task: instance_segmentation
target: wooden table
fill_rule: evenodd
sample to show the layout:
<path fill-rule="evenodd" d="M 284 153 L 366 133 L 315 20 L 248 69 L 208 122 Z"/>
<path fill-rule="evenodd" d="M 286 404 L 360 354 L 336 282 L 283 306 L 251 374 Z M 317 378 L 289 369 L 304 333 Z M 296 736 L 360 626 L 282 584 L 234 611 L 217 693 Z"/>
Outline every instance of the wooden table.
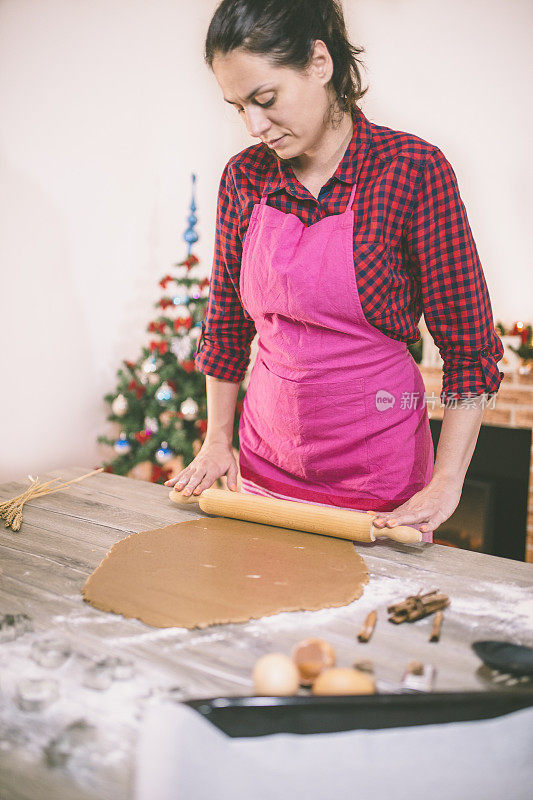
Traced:
<path fill-rule="evenodd" d="M 82 600 L 80 588 L 114 543 L 130 534 L 202 516 L 170 502 L 167 488 L 101 472 L 60 493 L 35 499 L 24 506 L 22 528 L 16 533 L 1 526 L 0 614 L 28 614 L 34 628 L 12 641 L 0 643 L 0 795 L 4 798 L 132 798 L 133 755 L 137 731 L 144 709 L 162 695 L 182 699 L 253 694 L 251 675 L 256 659 L 270 651 L 289 652 L 295 641 L 312 634 L 328 639 L 336 650 L 338 666 L 348 666 L 358 659 L 372 659 L 378 680 L 398 684 L 408 661 L 415 659 L 437 667 L 436 690 L 502 688 L 471 650 L 470 643 L 478 639 L 502 639 L 532 645 L 533 565 L 436 545 L 405 546 L 381 541 L 371 545 L 354 545 L 367 562 L 371 578 L 362 598 L 346 607 L 275 615 L 243 624 L 218 625 L 202 630 L 158 629 L 94 609 Z M 398 626 L 387 622 L 386 605 L 418 591 L 434 588 L 450 595 L 440 643 L 428 643 L 432 618 Z M 25 678 L 56 679 L 60 697 L 41 712 L 20 710 L 16 700 L 18 684 Z M 109 688 L 99 690 L 85 685 L 94 662 L 117 656 L 133 668 L 133 677 L 113 680 Z M 37 664 L 32 655 L 38 643 L 51 637 L 65 641 L 72 652 L 63 665 L 55 669 Z M 368 611 L 378 608 L 378 624 L 369 644 L 359 644 L 355 637 Z M 57 476 L 69 481 L 90 471 L 91 467 L 57 469 L 38 477 L 43 481 Z M 0 485 L 0 501 L 18 495 L 29 483 L 23 480 Z M 64 729 L 74 722 L 83 742 L 65 753 Z"/>

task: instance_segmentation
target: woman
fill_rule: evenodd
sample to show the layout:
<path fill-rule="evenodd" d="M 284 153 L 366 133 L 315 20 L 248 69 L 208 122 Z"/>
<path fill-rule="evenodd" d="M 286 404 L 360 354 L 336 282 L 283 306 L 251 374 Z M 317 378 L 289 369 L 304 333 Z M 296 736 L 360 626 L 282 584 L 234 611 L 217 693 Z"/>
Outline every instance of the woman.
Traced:
<path fill-rule="evenodd" d="M 235 108 L 251 136 L 261 140 L 231 158 L 224 169 L 219 189 L 215 254 L 208 305 L 195 358 L 198 369 L 207 375 L 208 429 L 201 451 L 168 485 L 197 495 L 225 473 L 231 490 L 237 490 L 237 467 L 231 444 L 237 390 L 249 364 L 251 339 L 258 333 L 258 349 L 239 425 L 239 460 L 243 491 L 378 513 L 375 526 L 408 524 L 422 531 L 424 541 L 455 511 L 478 435 L 485 402 L 498 388 L 503 375 L 496 366 L 504 351 L 494 329 L 488 291 L 452 167 L 438 148 L 414 135 L 371 123 L 356 104 L 368 89 L 362 90 L 357 56 L 362 50 L 349 44 L 341 9 L 335 0 L 225 0 L 217 8 L 207 32 L 206 57 L 227 101 Z M 421 338 L 417 326 L 422 313 L 445 362 L 441 400 L 445 408 L 435 463 L 422 377 L 406 345 Z"/>

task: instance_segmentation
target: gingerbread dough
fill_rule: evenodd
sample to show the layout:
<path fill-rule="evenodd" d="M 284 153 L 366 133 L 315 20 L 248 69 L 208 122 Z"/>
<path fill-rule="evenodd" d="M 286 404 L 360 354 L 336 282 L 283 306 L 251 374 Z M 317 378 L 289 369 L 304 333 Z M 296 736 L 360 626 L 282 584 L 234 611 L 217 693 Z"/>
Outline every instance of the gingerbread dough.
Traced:
<path fill-rule="evenodd" d="M 350 541 L 222 517 L 205 517 L 134 534 L 116 543 L 84 585 L 82 592 L 85 600 L 99 609 L 137 618 L 150 625 L 160 627 L 204 628 L 212 624 L 242 622 L 286 611 L 312 610 L 345 605 L 360 597 L 368 580 L 368 569 Z"/>

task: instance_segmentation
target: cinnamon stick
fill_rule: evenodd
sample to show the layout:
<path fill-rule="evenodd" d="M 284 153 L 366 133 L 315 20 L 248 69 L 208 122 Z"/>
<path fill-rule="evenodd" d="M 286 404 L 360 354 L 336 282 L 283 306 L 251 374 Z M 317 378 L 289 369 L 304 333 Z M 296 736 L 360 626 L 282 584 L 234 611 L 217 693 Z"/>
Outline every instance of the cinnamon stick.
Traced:
<path fill-rule="evenodd" d="M 432 629 L 429 641 L 432 642 L 438 642 L 440 638 L 441 631 L 443 619 L 443 612 L 444 611 L 440 610 L 436 612 L 433 622 Z"/>
<path fill-rule="evenodd" d="M 371 637 L 376 624 L 377 618 L 377 610 L 372 610 L 367 616 L 361 629 L 358 634 L 358 640 L 363 643 L 367 643 Z"/>
<path fill-rule="evenodd" d="M 413 621 L 424 617 L 435 612 L 443 609 L 449 605 L 450 601 L 448 596 L 439 592 L 438 590 L 433 590 L 424 594 L 420 594 L 409 596 L 402 602 L 393 604 L 388 607 L 389 620 L 397 624 L 407 621 Z"/>

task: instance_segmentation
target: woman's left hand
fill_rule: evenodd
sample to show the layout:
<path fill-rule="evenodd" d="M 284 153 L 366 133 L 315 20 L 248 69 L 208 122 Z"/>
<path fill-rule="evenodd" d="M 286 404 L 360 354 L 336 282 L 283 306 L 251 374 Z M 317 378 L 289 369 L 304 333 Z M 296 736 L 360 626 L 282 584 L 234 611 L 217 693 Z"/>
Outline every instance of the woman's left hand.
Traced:
<path fill-rule="evenodd" d="M 462 484 L 453 479 L 432 478 L 428 485 L 414 495 L 407 501 L 392 511 L 382 512 L 369 511 L 366 513 L 377 516 L 373 521 L 374 527 L 394 527 L 398 525 L 417 525 L 422 532 L 433 531 L 452 515 L 458 504 L 462 493 Z"/>

